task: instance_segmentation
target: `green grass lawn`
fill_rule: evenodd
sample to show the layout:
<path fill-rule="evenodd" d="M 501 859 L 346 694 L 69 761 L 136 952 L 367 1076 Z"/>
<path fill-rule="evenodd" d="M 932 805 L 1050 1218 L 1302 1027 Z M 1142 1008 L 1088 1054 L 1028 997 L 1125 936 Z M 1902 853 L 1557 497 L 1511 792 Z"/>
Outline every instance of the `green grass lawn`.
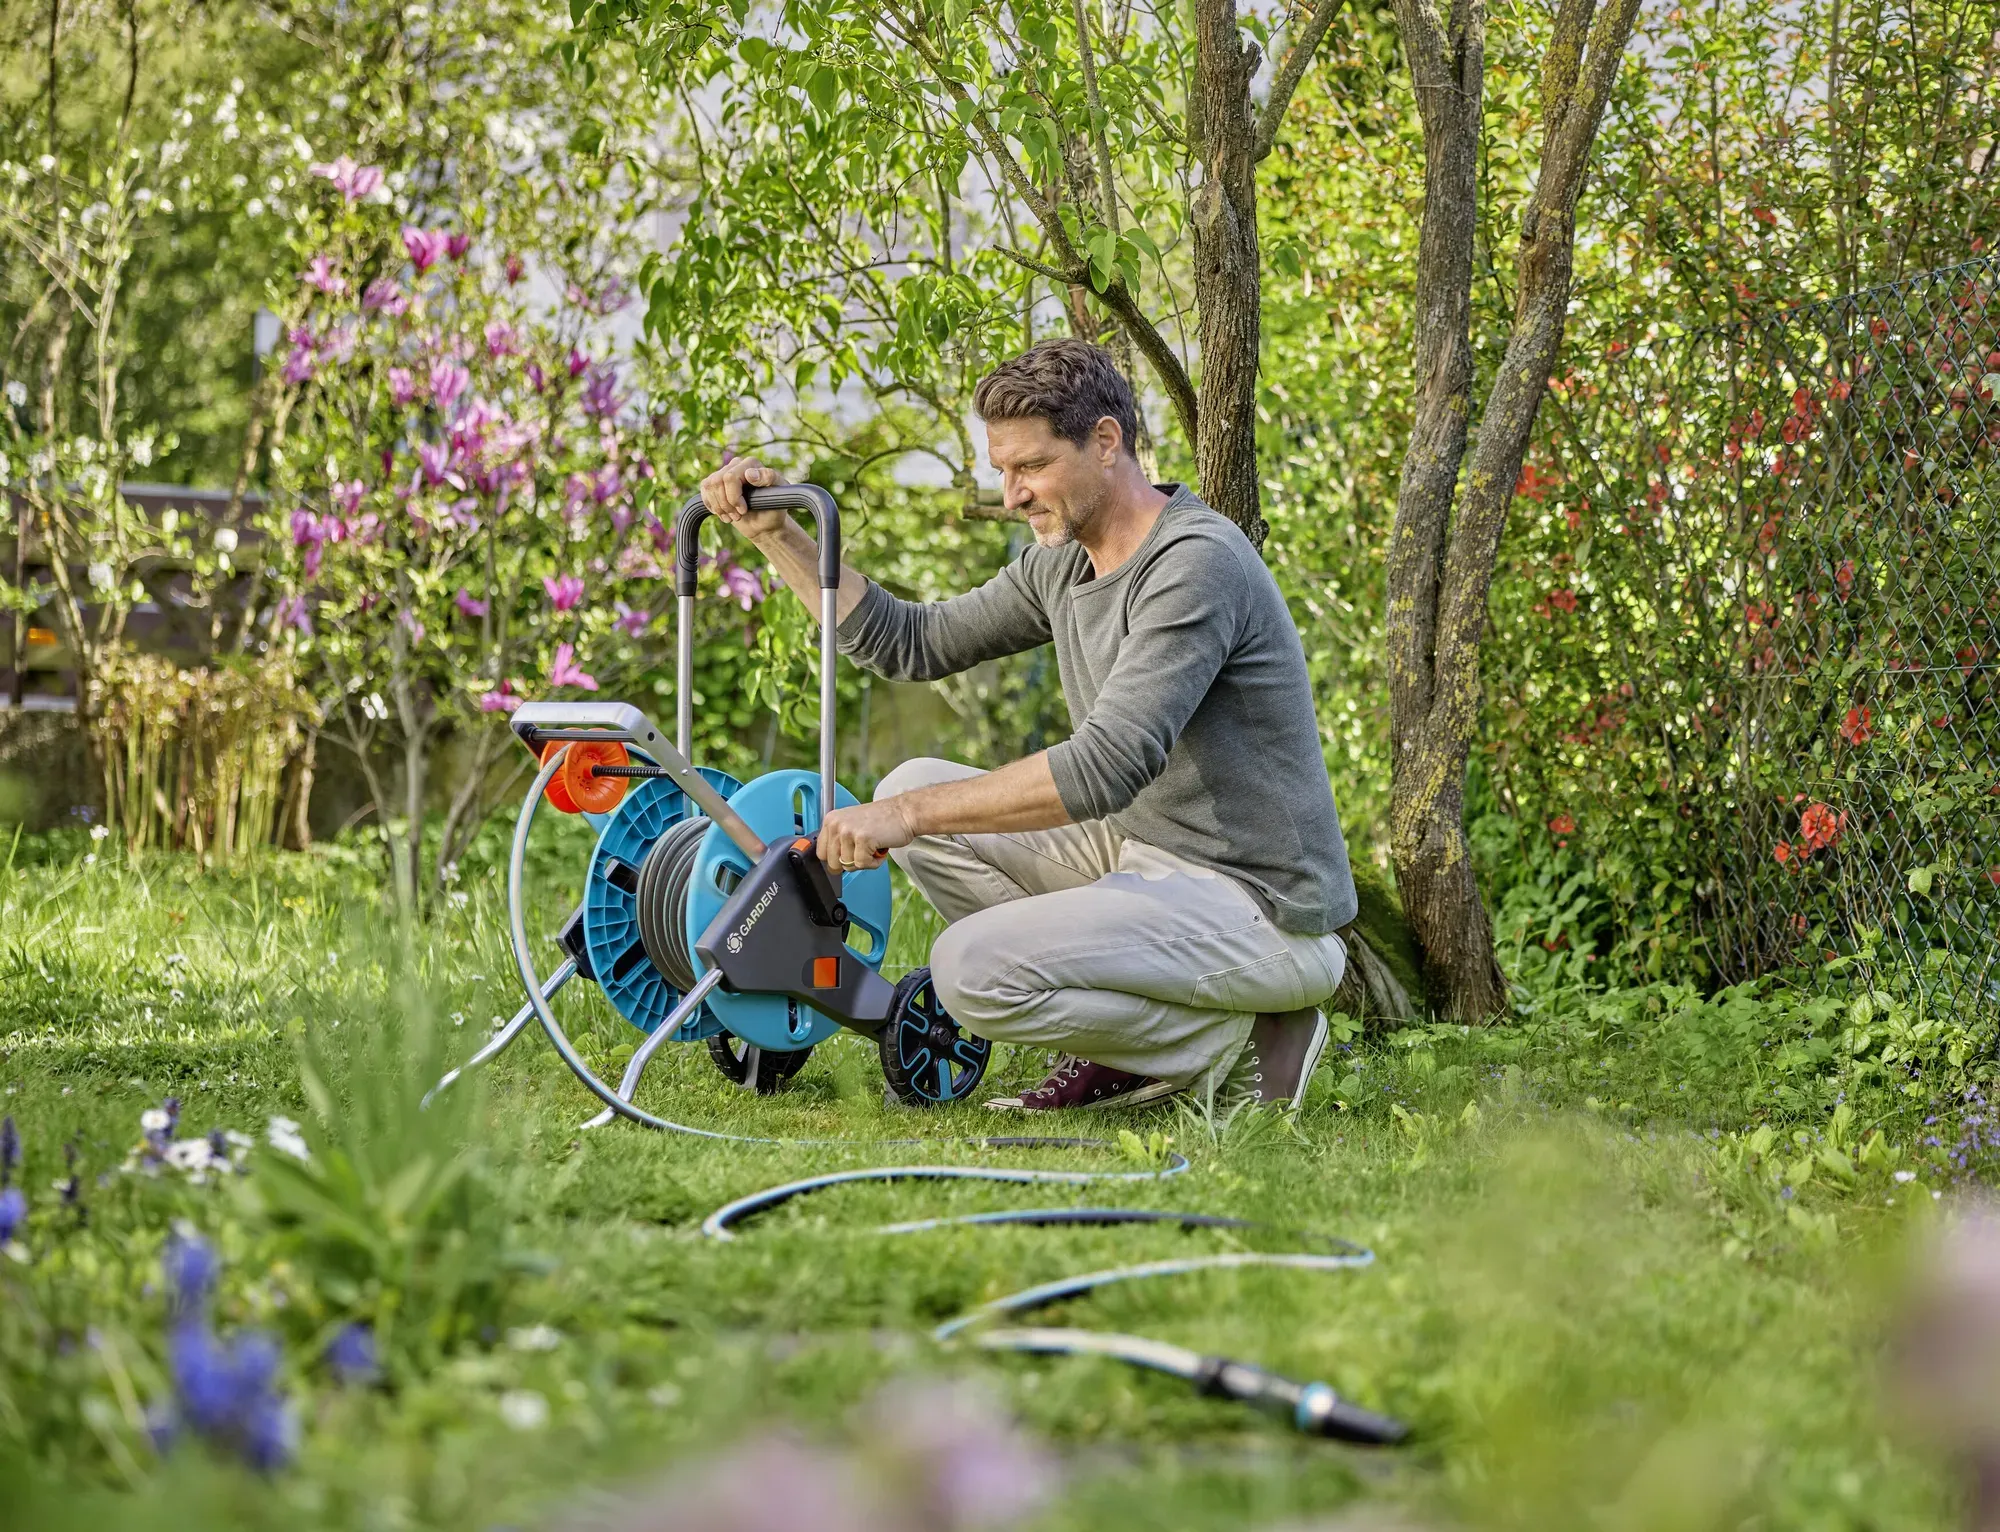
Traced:
<path fill-rule="evenodd" d="M 222 875 L 31 840 L 0 874 L 0 1103 L 23 1137 L 30 1218 L 0 1270 L 0 1522 L 38 1527 L 498 1528 L 554 1525 L 564 1507 L 780 1424 L 870 1448 L 856 1411 L 880 1384 L 914 1373 L 981 1379 L 1064 1460 L 1066 1484 L 1036 1528 L 1293 1526 L 1391 1510 L 1422 1524 L 1520 1528 L 1935 1528 L 1953 1521 L 1956 1489 L 1937 1463 L 1894 1429 L 1878 1365 L 1903 1249 L 1938 1206 L 1948 1161 L 1919 1142 L 1926 1102 L 1856 1073 L 1869 1054 L 1810 1048 L 1832 1024 L 1788 996 L 1716 1006 L 1658 987 L 1621 1003 L 1546 985 L 1525 997 L 1523 1023 L 1485 1035 L 1432 1027 L 1335 1051 L 1295 1123 L 1177 1108 L 1059 1123 L 1053 1132 L 1168 1134 L 1189 1172 L 1107 1188 L 907 1185 L 845 1188 L 771 1213 L 731 1245 L 701 1239 L 699 1220 L 721 1202 L 771 1183 L 840 1167 L 925 1162 L 1140 1169 L 1132 1151 L 1007 1154 L 952 1142 L 996 1125 L 977 1107 L 924 1115 L 886 1108 L 872 1044 L 847 1036 L 822 1048 L 785 1095 L 760 1100 L 728 1086 L 699 1047 L 668 1048 L 646 1081 L 644 1103 L 678 1120 L 744 1134 L 857 1140 L 849 1146 L 737 1146 L 583 1123 L 595 1106 L 536 1033 L 425 1115 L 414 1098 L 518 1005 L 495 872 L 467 868 L 461 901 L 412 934 L 374 912 L 371 871 L 338 852 Z M 1319 1379 L 1414 1426 L 1411 1444 L 1387 1453 L 1329 1444 L 1114 1362 L 999 1358 L 933 1347 L 928 1329 L 965 1307 L 1068 1272 L 1237 1247 L 1287 1248 L 1283 1234 L 957 1228 L 882 1238 L 878 1224 L 989 1208 L 1103 1202 L 1225 1213 L 1347 1237 L 1376 1251 L 1372 1268 L 1332 1274 L 1249 1269 L 1125 1285 L 1049 1312 L 1040 1322 L 1137 1332 Z M 224 1258 L 215 1323 L 278 1333 L 300 1429 L 292 1466 L 260 1477 L 191 1438 L 156 1453 L 144 1417 L 168 1392 L 160 1249 L 177 1220 L 198 1229 Z M 273 1113 L 303 1121 L 319 1180 L 264 1148 L 210 1184 L 122 1171 L 147 1109 L 179 1097 L 181 1136 L 231 1128 L 261 1138 Z M 636 1036 L 583 984 L 557 1002 L 583 1048 L 613 1078 Z M 385 1372 L 375 1387 L 341 1387 L 319 1358 L 330 1335 L 356 1315 L 374 1321 Z M 563 907 L 561 848 L 537 865 L 550 928 Z M 1000 1051 L 993 1080 L 1030 1082 L 1045 1059 Z M 909 962 L 926 931 L 903 904 L 891 966 Z M 64 1202 L 69 1146 L 82 1209 Z"/>

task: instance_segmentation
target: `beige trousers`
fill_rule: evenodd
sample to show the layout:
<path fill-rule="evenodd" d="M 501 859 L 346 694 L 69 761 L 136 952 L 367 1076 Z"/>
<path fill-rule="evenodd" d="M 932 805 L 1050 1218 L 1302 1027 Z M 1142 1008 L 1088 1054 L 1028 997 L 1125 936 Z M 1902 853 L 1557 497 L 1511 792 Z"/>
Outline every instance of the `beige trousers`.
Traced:
<path fill-rule="evenodd" d="M 1246 889 L 1232 878 L 1127 838 L 1102 820 L 1037 831 L 921 837 L 891 855 L 949 924 L 936 942 L 930 963 L 941 1001 L 967 1030 L 993 1040 L 1053 1048 L 1114 1068 L 1186 1085 L 1227 1072 L 1246 1039 L 1255 1013 L 1317 1005 L 1336 990 L 1345 968 L 1346 950 L 1338 935 L 1298 936 L 1279 931 Z M 976 768 L 921 757 L 895 768 L 877 787 L 876 798 L 982 774 Z"/>

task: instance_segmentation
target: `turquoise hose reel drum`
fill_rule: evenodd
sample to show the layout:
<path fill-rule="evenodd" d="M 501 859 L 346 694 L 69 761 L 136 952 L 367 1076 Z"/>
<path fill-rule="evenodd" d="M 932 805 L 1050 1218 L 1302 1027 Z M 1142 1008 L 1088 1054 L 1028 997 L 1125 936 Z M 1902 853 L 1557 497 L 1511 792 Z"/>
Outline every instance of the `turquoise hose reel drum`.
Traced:
<path fill-rule="evenodd" d="M 814 1047 L 845 1027 L 876 1041 L 890 1092 L 906 1104 L 929 1107 L 964 1101 L 983 1079 L 991 1045 L 960 1030 L 938 1000 L 926 967 L 893 984 L 879 976 L 893 928 L 889 867 L 836 874 L 819 862 L 814 843 L 825 809 L 857 802 L 834 775 L 834 617 L 840 566 L 838 509 L 825 489 L 804 485 L 751 490 L 751 507 L 809 512 L 817 522 L 820 552 L 822 722 L 819 771 L 779 770 L 743 782 L 724 772 L 691 764 L 693 612 L 699 531 L 709 512 L 695 496 L 677 518 L 677 718 L 672 744 L 637 708 L 616 702 L 529 703 L 516 710 L 510 726 L 542 763 L 518 818 L 508 882 L 510 933 L 529 1003 L 465 1068 L 499 1052 L 531 1019 L 540 1019 L 563 1058 L 614 1115 L 650 1121 L 631 1101 L 646 1063 L 666 1042 L 703 1042 L 720 1070 L 739 1085 L 769 1094 L 805 1065 Z M 567 960 L 544 981 L 534 969 L 522 899 L 522 861 L 534 816 L 543 805 L 583 816 L 596 832 L 581 902 L 558 932 Z M 646 1036 L 616 1092 L 596 1078 L 576 1054 L 548 1006 L 557 990 L 579 975 L 596 983 L 619 1014 Z"/>

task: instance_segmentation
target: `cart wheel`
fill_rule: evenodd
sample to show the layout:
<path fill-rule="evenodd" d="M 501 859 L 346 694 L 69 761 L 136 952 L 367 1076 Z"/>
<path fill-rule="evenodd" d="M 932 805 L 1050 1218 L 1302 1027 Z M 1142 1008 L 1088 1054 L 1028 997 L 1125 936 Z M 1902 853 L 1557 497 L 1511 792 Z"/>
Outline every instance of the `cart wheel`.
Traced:
<path fill-rule="evenodd" d="M 877 1041 L 884 1074 L 895 1095 L 906 1104 L 923 1107 L 951 1104 L 965 1100 L 981 1083 L 991 1055 L 991 1041 L 961 1031 L 937 998 L 928 966 L 914 969 L 897 984 L 890 1016 Z"/>
<path fill-rule="evenodd" d="M 707 1038 L 708 1051 L 719 1070 L 735 1084 L 763 1095 L 774 1094 L 802 1068 L 813 1052 L 812 1047 L 791 1051 L 767 1050 L 746 1042 L 725 1030 Z"/>

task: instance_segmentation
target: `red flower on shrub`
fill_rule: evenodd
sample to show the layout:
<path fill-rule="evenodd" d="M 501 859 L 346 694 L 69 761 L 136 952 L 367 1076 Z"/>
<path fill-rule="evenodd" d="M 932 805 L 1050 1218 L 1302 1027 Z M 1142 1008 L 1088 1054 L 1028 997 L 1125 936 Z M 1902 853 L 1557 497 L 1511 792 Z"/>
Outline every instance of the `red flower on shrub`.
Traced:
<path fill-rule="evenodd" d="M 1988 867 L 1986 874 L 1990 883 L 2000 887 L 2000 865 Z"/>
<path fill-rule="evenodd" d="M 1872 711 L 1866 707 L 1855 707 L 1848 710 L 1839 732 L 1842 738 L 1848 745 L 1857 747 L 1867 743 L 1872 737 Z"/>
<path fill-rule="evenodd" d="M 1579 602 L 1573 590 L 1567 587 L 1552 590 L 1548 597 L 1549 606 L 1566 614 L 1574 613 Z"/>
<path fill-rule="evenodd" d="M 1555 816 L 1548 821 L 1548 828 L 1558 836 L 1567 836 L 1574 833 L 1576 826 L 1573 817 L 1564 812 Z"/>
<path fill-rule="evenodd" d="M 1847 816 L 1844 810 L 1837 815 L 1826 803 L 1815 801 L 1806 808 L 1801 817 L 1800 828 L 1804 844 L 1809 852 L 1836 846 L 1844 833 Z"/>
<path fill-rule="evenodd" d="M 1844 559 L 1835 567 L 1834 578 L 1839 598 L 1844 601 L 1851 595 L 1855 577 L 1855 567 L 1852 559 Z"/>
<path fill-rule="evenodd" d="M 1788 864 L 1793 854 L 1793 849 L 1789 843 L 1780 840 L 1773 848 L 1773 855 L 1776 861 L 1782 866 Z"/>

